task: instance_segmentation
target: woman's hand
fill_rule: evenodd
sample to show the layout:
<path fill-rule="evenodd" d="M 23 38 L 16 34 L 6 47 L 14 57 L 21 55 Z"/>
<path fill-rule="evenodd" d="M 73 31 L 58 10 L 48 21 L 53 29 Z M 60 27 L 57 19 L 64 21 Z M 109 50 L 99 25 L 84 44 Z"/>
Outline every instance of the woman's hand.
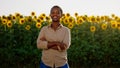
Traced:
<path fill-rule="evenodd" d="M 47 40 L 43 37 L 41 38 L 40 39 L 40 40 L 45 41 Z"/>

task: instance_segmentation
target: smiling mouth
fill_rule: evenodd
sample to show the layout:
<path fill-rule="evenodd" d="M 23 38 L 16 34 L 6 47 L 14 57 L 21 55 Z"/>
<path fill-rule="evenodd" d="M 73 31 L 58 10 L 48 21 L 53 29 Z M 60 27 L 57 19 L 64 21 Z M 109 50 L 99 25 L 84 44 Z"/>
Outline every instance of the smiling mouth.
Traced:
<path fill-rule="evenodd" d="M 53 16 L 52 18 L 54 22 L 58 22 L 59 21 L 57 16 Z"/>
<path fill-rule="evenodd" d="M 53 19 L 57 19 L 57 16 L 53 16 Z"/>
<path fill-rule="evenodd" d="M 59 19 L 58 18 L 57 16 L 53 16 L 53 20 L 55 21 Z"/>

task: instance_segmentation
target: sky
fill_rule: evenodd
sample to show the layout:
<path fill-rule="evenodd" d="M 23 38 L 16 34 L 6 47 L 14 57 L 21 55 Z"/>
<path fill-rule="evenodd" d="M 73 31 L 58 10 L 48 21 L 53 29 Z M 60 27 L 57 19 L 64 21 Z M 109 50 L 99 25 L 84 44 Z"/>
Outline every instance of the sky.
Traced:
<path fill-rule="evenodd" d="M 52 6 L 56 5 L 60 6 L 63 10 L 64 13 L 70 13 L 72 15 L 77 12 L 80 15 L 110 15 L 114 13 L 115 15 L 120 16 L 120 0 L 0 0 L 0 16 L 5 15 L 13 14 L 17 12 L 23 15 L 30 15 L 32 11 L 36 13 L 36 15 L 40 15 L 42 13 L 49 14 L 50 10 Z"/>

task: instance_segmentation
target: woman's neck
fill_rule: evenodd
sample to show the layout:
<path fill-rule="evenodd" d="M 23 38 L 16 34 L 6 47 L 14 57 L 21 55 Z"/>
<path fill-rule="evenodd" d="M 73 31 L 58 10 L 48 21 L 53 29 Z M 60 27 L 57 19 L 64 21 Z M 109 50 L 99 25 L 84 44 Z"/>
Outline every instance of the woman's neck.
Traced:
<path fill-rule="evenodd" d="M 60 23 L 54 22 L 53 22 L 51 26 L 55 31 L 58 27 L 59 27 Z"/>

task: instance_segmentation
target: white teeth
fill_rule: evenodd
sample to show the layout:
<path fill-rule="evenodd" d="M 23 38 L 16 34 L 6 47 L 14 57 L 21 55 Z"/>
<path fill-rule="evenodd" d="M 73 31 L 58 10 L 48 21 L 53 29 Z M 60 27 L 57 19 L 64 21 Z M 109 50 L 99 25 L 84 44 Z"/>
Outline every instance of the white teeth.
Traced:
<path fill-rule="evenodd" d="M 57 16 L 52 17 L 55 18 L 57 18 Z"/>

